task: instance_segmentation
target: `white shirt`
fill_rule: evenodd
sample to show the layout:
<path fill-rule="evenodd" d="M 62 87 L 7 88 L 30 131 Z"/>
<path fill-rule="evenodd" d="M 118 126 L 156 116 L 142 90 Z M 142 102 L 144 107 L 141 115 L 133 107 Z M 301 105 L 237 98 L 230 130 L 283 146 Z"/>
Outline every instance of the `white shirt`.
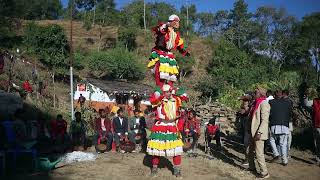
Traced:
<path fill-rule="evenodd" d="M 123 121 L 123 118 L 119 117 L 120 124 L 122 125 Z"/>
<path fill-rule="evenodd" d="M 136 124 L 139 124 L 140 119 L 138 118 L 136 118 Z"/>
<path fill-rule="evenodd" d="M 281 125 L 274 125 L 276 126 L 271 126 L 271 133 L 274 134 L 289 134 L 289 128 L 285 126 Z"/>
<path fill-rule="evenodd" d="M 107 131 L 106 130 L 105 123 L 104 125 L 105 118 L 101 118 L 101 127 L 103 131 Z"/>

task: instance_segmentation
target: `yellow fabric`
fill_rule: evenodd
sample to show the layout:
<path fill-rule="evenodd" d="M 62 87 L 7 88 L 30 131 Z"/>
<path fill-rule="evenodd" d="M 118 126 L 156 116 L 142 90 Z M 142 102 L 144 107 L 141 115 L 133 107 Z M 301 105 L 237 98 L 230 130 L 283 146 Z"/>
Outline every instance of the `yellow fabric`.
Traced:
<path fill-rule="evenodd" d="M 115 114 L 117 113 L 117 112 L 120 108 L 117 106 L 113 106 L 111 112 Z"/>
<path fill-rule="evenodd" d="M 169 64 L 165 64 L 161 63 L 159 69 L 160 72 L 168 73 L 173 74 L 179 74 L 178 67 L 176 66 L 170 66 Z"/>
<path fill-rule="evenodd" d="M 176 107 L 181 107 L 182 103 L 181 99 L 178 97 L 176 97 Z"/>
<path fill-rule="evenodd" d="M 184 44 L 184 42 L 182 38 L 180 38 L 177 46 L 180 46 Z"/>
<path fill-rule="evenodd" d="M 164 111 L 167 116 L 170 120 L 172 120 L 176 119 L 176 105 L 175 101 L 170 101 L 170 100 L 168 101 L 163 101 L 163 105 Z"/>
<path fill-rule="evenodd" d="M 178 147 L 182 147 L 183 145 L 183 143 L 181 139 L 177 139 L 179 140 L 172 141 L 168 141 L 164 143 L 163 143 L 156 141 L 150 140 L 148 143 L 148 147 L 151 148 L 156 149 L 162 151 L 172 149 L 174 149 Z"/>
<path fill-rule="evenodd" d="M 159 58 L 154 58 L 156 59 L 152 59 L 151 62 L 150 60 L 147 66 L 149 68 L 153 67 L 159 60 Z"/>

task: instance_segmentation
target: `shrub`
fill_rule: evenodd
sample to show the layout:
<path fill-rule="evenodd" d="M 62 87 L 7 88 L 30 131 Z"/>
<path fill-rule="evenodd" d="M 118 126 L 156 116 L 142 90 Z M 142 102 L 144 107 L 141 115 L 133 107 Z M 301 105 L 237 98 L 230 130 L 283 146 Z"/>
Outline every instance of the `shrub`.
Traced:
<path fill-rule="evenodd" d="M 66 65 L 66 60 L 69 54 L 69 48 L 67 38 L 63 29 L 63 28 L 57 25 L 40 26 L 33 23 L 28 23 L 24 31 L 25 33 L 24 42 L 28 48 L 29 53 L 36 53 L 40 58 L 43 63 L 49 67 L 62 67 Z"/>
<path fill-rule="evenodd" d="M 93 74 L 94 75 L 99 78 L 106 77 L 113 79 L 123 79 L 136 80 L 143 79 L 145 73 L 145 69 L 144 65 L 139 62 L 135 54 L 124 49 L 116 48 L 105 52 L 98 52 L 92 53 L 89 57 L 89 67 Z"/>
<path fill-rule="evenodd" d="M 136 49 L 137 45 L 136 43 L 137 29 L 135 28 L 119 28 L 118 35 L 118 42 L 127 49 L 131 51 L 132 50 Z"/>
<path fill-rule="evenodd" d="M 244 94 L 244 91 L 240 89 L 238 89 L 232 86 L 227 86 L 224 91 L 224 93 L 219 95 L 218 100 L 220 102 L 234 109 L 238 109 L 240 107 L 241 103 L 241 102 L 238 98 Z"/>

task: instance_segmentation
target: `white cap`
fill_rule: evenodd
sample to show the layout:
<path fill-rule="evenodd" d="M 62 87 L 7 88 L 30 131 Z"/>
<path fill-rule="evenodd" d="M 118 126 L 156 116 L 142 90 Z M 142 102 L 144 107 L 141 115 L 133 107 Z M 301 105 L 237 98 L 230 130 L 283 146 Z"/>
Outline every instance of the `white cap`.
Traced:
<path fill-rule="evenodd" d="M 173 14 L 174 15 L 169 16 L 169 20 L 167 21 L 180 21 L 180 19 L 177 15 Z"/>

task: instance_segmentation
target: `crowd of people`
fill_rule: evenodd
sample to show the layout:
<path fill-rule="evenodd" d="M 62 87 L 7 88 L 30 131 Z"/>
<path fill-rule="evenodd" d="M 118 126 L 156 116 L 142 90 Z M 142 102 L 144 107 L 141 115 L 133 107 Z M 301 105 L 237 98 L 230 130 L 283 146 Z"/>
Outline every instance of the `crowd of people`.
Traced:
<path fill-rule="evenodd" d="M 242 165 L 249 165 L 249 171 L 257 172 L 254 161 L 254 156 L 257 160 L 260 171 L 258 175 L 261 178 L 269 178 L 269 173 L 265 161 L 265 157 L 264 157 L 266 146 L 271 147 L 273 158 L 270 162 L 280 162 L 284 166 L 288 166 L 288 160 L 290 157 L 290 151 L 292 139 L 293 124 L 292 120 L 293 102 L 289 97 L 289 90 L 277 90 L 273 92 L 271 90 L 267 90 L 259 86 L 255 91 L 255 93 L 249 93 L 240 98 L 242 102 L 240 110 L 238 114 L 240 117 L 242 123 L 243 135 L 243 141 L 246 148 L 245 155 L 246 153 L 246 158 Z M 313 123 L 315 148 L 316 150 L 316 160 L 318 165 L 320 165 L 319 142 L 320 112 L 319 104 L 320 100 L 317 98 L 313 100 L 313 111 L 312 115 Z M 318 88 L 318 95 L 320 98 L 320 88 Z"/>
<path fill-rule="evenodd" d="M 107 108 L 99 110 L 99 115 L 93 120 L 91 124 L 83 119 L 81 113 L 77 112 L 74 114 L 75 118 L 68 126 L 68 123 L 60 113 L 53 119 L 48 122 L 40 116 L 36 121 L 26 120 L 24 110 L 18 109 L 13 116 L 12 120 L 7 120 L 12 124 L 15 140 L 19 146 L 26 148 L 34 147 L 45 153 L 55 152 L 60 153 L 75 150 L 82 150 L 89 146 L 89 141 L 92 141 L 92 143 L 96 148 L 97 153 L 101 153 L 97 147 L 101 144 L 105 144 L 107 149 L 106 151 L 111 151 L 114 143 L 116 152 L 125 152 L 120 147 L 122 142 L 131 142 L 136 148 L 137 140 L 138 139 L 141 146 L 141 151 L 144 152 L 146 151 L 148 139 L 147 132 L 151 130 L 152 126 L 156 121 L 148 115 L 148 119 L 144 118 L 144 113 L 139 110 L 133 110 L 133 117 L 127 117 L 124 108 L 119 108 L 114 114 Z M 179 128 L 183 142 L 187 142 L 186 138 L 191 138 L 191 151 L 195 150 L 200 134 L 200 122 L 196 117 L 196 112 L 193 110 L 188 110 L 179 117 Z M 3 142 L 6 142 L 6 128 L 1 125 L 1 130 Z M 88 135 L 89 128 L 94 128 L 95 134 L 91 139 Z M 51 144 L 50 148 L 46 150 L 48 144 Z M 136 152 L 135 148 L 132 152 Z"/>

